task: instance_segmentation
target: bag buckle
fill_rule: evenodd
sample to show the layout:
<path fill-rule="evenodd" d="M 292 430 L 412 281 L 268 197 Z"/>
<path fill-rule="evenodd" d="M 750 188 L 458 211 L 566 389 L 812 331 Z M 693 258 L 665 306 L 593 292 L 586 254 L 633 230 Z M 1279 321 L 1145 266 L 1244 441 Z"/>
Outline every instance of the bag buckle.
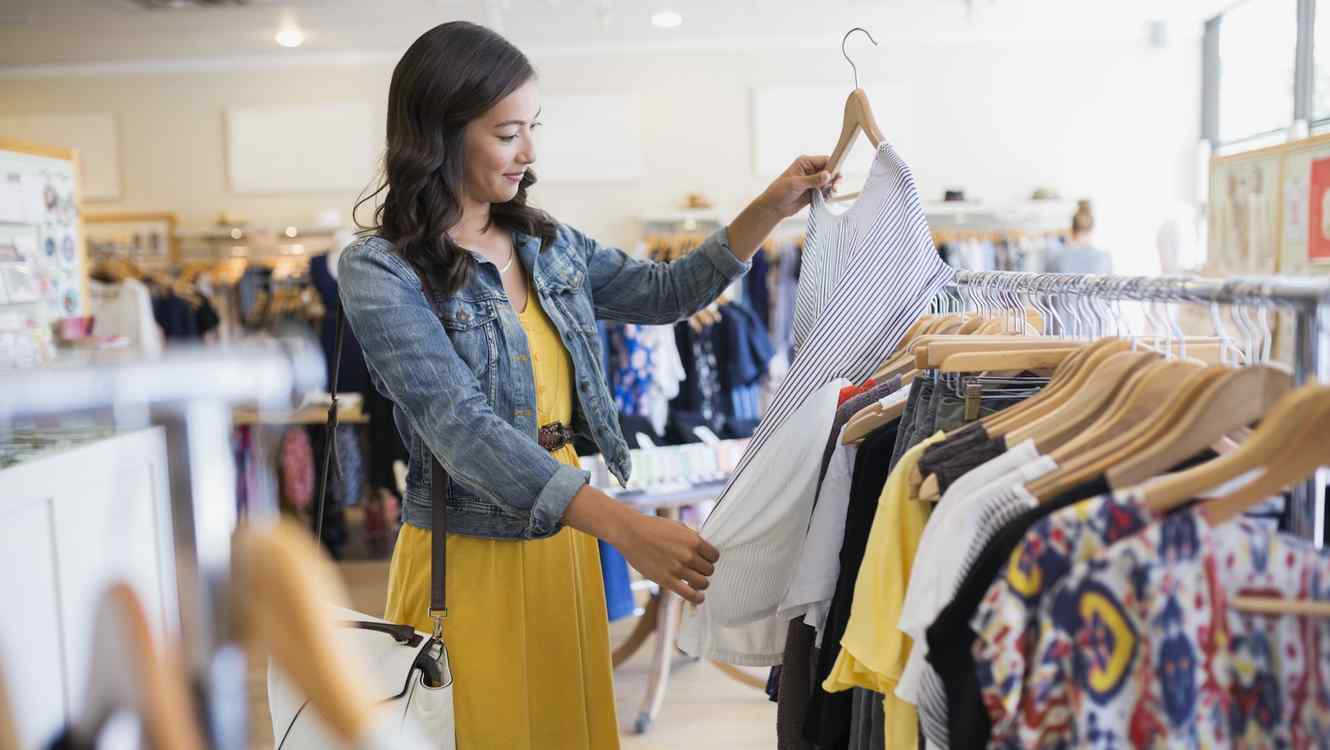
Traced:
<path fill-rule="evenodd" d="M 442 640 L 443 630 L 443 622 L 447 615 L 447 607 L 441 610 L 429 609 L 429 615 L 433 623 L 433 630 L 432 637 L 437 640 Z"/>

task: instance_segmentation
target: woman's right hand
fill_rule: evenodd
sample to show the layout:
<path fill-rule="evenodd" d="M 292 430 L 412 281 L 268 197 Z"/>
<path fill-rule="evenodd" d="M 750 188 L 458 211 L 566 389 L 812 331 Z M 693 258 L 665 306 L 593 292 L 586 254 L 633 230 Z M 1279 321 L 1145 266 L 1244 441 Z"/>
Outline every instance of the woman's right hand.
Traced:
<path fill-rule="evenodd" d="M 694 530 L 676 521 L 643 514 L 587 484 L 574 495 L 562 518 L 565 524 L 598 537 L 613 545 L 640 574 L 695 604 L 701 604 L 705 598 L 702 592 L 709 586 L 708 579 L 714 572 L 720 553 Z"/>
<path fill-rule="evenodd" d="M 695 531 L 681 523 L 668 519 L 635 513 L 627 521 L 613 544 L 634 569 L 663 588 L 674 592 L 693 604 L 702 604 L 711 577 L 720 553 Z"/>

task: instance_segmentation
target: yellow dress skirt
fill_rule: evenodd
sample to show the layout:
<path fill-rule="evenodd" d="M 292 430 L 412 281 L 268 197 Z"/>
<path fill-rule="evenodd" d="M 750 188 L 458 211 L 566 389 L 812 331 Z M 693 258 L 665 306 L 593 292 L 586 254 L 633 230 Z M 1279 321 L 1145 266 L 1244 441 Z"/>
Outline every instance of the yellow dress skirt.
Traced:
<path fill-rule="evenodd" d="M 567 526 L 554 536 L 543 540 L 497 540 L 448 534 L 446 557 L 448 617 L 443 630 L 453 673 L 457 747 L 461 750 L 592 749 L 619 748 L 606 606 L 596 538 Z M 519 318 L 528 340 L 537 392 L 538 425 L 572 418 L 572 364 L 556 331 L 531 293 Z M 399 534 L 391 561 L 385 618 L 429 633 L 430 531 L 405 524 Z M 579 460 L 571 444 L 552 453 L 559 462 L 576 466 Z"/>

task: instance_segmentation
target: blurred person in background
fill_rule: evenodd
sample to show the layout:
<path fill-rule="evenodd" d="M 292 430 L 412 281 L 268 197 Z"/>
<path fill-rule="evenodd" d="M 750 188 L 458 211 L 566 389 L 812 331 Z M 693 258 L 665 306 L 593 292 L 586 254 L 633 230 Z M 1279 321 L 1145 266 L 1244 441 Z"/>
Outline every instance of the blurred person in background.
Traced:
<path fill-rule="evenodd" d="M 1048 258 L 1046 266 L 1046 271 L 1057 273 L 1108 274 L 1114 273 L 1111 256 L 1105 251 L 1094 246 L 1093 241 L 1094 218 L 1089 200 L 1080 200 L 1072 220 L 1072 236 L 1066 246 Z"/>

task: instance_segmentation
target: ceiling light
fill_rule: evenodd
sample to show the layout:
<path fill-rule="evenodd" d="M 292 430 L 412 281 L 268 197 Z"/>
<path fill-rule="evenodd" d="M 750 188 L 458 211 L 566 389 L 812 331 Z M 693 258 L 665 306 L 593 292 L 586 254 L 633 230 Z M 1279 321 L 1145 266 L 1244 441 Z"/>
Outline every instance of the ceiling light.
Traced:
<path fill-rule="evenodd" d="M 303 42 L 305 38 L 303 32 L 295 29 L 289 29 L 278 32 L 275 36 L 275 41 L 280 45 L 284 47 L 291 48 L 299 47 Z"/>
<path fill-rule="evenodd" d="M 682 16 L 676 12 L 666 10 L 656 13 L 652 16 L 651 21 L 653 25 L 659 28 L 671 28 L 678 27 L 683 21 Z"/>

